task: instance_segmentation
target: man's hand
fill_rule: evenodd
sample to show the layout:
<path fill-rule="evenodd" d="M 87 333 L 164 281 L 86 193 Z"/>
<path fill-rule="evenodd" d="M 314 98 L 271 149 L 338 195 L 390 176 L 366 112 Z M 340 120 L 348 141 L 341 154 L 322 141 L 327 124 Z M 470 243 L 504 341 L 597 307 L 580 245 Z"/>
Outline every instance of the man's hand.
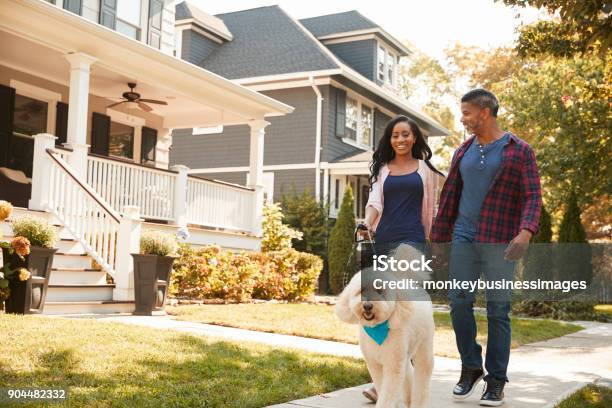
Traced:
<path fill-rule="evenodd" d="M 523 256 L 527 249 L 531 238 L 533 234 L 529 231 L 523 228 L 519 233 L 509 244 L 504 253 L 504 259 L 508 261 L 517 261 Z"/>
<path fill-rule="evenodd" d="M 432 243 L 431 250 L 432 263 L 432 267 L 436 270 L 444 268 L 448 263 L 448 256 L 447 251 L 445 247 L 448 247 L 448 244 L 438 243 Z"/>

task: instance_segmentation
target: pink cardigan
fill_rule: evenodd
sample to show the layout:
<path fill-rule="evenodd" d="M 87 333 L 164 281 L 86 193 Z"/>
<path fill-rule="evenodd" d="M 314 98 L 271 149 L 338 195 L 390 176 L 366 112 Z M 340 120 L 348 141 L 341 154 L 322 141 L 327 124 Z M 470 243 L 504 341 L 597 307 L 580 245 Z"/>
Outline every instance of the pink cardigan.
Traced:
<path fill-rule="evenodd" d="M 419 160 L 419 166 L 417 171 L 421 178 L 423 183 L 423 190 L 424 192 L 422 204 L 422 222 L 426 239 L 428 239 L 435 214 L 435 203 L 437 195 L 438 175 L 431 170 L 423 160 Z M 390 171 L 387 165 L 382 165 L 377 179 L 372 186 L 366 207 L 372 207 L 377 210 L 378 216 L 373 222 L 371 226 L 375 231 L 383 212 L 384 204 L 383 185 Z"/>

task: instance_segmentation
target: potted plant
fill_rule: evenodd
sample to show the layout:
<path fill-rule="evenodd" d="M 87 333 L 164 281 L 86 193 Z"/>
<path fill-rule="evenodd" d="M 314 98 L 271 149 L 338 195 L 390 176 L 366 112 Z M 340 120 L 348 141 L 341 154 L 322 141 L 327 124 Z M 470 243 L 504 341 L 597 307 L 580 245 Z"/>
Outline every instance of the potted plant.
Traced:
<path fill-rule="evenodd" d="M 58 248 L 54 248 L 57 237 L 55 229 L 44 219 L 26 216 L 15 220 L 11 223 L 14 238 L 9 242 L 0 243 L 2 249 L 3 263 L 0 286 L 8 290 L 8 297 L 5 302 L 7 313 L 29 314 L 42 312 L 44 307 L 53 258 Z"/>
<path fill-rule="evenodd" d="M 146 231 L 141 236 L 139 254 L 132 254 L 134 261 L 134 273 L 135 315 L 152 315 L 152 310 L 163 310 L 166 300 L 174 259 L 175 259 L 178 247 L 177 241 L 173 235 L 157 231 Z"/>

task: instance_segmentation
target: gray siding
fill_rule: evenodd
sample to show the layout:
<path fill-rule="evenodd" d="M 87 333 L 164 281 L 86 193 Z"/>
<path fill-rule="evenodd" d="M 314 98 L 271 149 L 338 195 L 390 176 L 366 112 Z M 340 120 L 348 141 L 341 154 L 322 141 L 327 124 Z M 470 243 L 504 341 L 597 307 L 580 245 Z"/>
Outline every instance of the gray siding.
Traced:
<path fill-rule="evenodd" d="M 233 172 L 231 173 L 214 173 L 198 174 L 197 176 L 208 179 L 225 181 L 226 182 L 237 184 L 242 186 L 246 185 L 246 178 L 247 172 Z"/>
<path fill-rule="evenodd" d="M 331 51 L 348 65 L 366 77 L 371 80 L 375 80 L 376 57 L 377 43 L 373 38 L 368 40 L 364 40 L 337 44 L 329 44 L 327 46 Z"/>
<path fill-rule="evenodd" d="M 266 129 L 264 148 L 264 165 L 271 165 L 305 163 L 314 163 L 316 131 L 316 99 L 313 89 L 309 87 L 261 92 L 268 96 L 288 104 L 295 108 L 293 113 L 287 116 L 267 118 L 270 124 Z M 171 164 L 183 164 L 191 168 L 203 168 L 249 166 L 249 137 L 250 131 L 247 125 L 225 127 L 223 133 L 210 135 L 191 135 L 191 130 L 174 130 L 173 135 L 173 145 L 170 155 Z"/>
<path fill-rule="evenodd" d="M 219 47 L 221 45 L 192 30 L 184 30 L 182 33 L 182 43 L 181 58 L 193 64 L 198 64 Z"/>
<path fill-rule="evenodd" d="M 374 119 L 374 146 L 376 147 L 383 135 L 386 125 L 391 118 L 387 115 L 376 109 Z"/>

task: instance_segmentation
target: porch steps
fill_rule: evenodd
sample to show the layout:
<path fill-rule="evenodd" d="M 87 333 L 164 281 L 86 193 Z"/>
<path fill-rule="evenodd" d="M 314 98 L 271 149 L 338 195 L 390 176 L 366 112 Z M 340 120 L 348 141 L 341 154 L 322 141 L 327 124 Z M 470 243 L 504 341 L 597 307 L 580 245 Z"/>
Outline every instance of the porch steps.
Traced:
<path fill-rule="evenodd" d="M 43 313 L 52 315 L 71 314 L 98 314 L 131 313 L 134 309 L 134 302 L 126 301 L 113 301 L 113 294 L 114 284 L 107 284 L 107 274 L 94 263 L 91 257 L 87 255 L 80 243 L 71 237 L 69 232 L 59 225 L 51 214 L 19 208 L 15 208 L 11 218 L 17 218 L 27 214 L 49 220 L 57 229 L 59 238 L 57 244 L 58 250 L 55 254 L 52 267 L 45 306 Z M 10 221 L 0 222 L 0 240 L 10 240 L 13 236 Z"/>

